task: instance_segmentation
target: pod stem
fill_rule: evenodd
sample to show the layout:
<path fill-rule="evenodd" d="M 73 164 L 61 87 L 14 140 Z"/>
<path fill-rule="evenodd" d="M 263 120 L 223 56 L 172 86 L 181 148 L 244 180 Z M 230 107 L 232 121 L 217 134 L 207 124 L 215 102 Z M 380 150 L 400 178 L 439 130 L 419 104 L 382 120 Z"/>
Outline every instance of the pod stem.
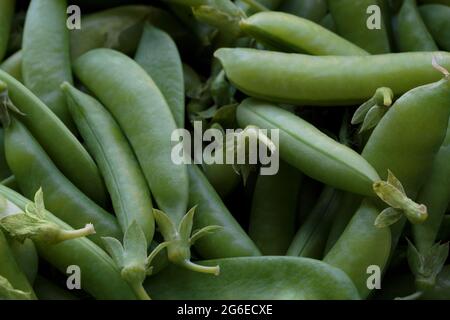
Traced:
<path fill-rule="evenodd" d="M 60 234 L 61 241 L 69 240 L 83 237 L 91 235 L 96 233 L 95 229 L 93 225 L 94 224 L 89 223 L 83 228 L 75 230 L 62 230 Z"/>
<path fill-rule="evenodd" d="M 212 275 L 218 276 L 220 273 L 220 266 L 205 266 L 194 263 L 189 260 L 185 260 L 182 262 L 178 264 L 188 269 L 196 272 L 214 274 Z"/>
<path fill-rule="evenodd" d="M 446 79 L 448 79 L 450 76 L 450 72 L 444 67 L 438 63 L 436 56 L 433 56 L 432 59 L 432 66 L 437 70 L 443 74 Z"/>
<path fill-rule="evenodd" d="M 142 283 L 137 283 L 133 284 L 129 283 L 137 297 L 141 300 L 152 300 L 151 298 L 146 291 L 143 286 Z"/>

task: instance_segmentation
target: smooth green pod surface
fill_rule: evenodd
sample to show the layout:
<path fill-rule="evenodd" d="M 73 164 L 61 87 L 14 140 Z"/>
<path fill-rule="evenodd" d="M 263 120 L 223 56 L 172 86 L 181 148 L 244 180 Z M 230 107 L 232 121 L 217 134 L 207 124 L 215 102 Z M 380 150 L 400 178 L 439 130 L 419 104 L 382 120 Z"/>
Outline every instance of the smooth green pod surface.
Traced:
<path fill-rule="evenodd" d="M 96 298 L 110 300 L 117 299 L 126 300 L 137 299 L 129 285 L 122 278 L 120 272 L 113 261 L 102 249 L 86 238 L 79 238 L 71 240 L 65 241 L 55 245 L 51 245 L 43 243 L 36 243 L 37 248 L 40 256 L 58 269 L 62 274 L 67 275 L 67 268 L 74 265 L 78 266 L 82 272 L 82 288 Z M 0 185 L 0 194 L 19 207 L 23 210 L 30 201 L 7 187 Z M 66 230 L 73 230 L 70 226 L 59 219 L 51 213 L 47 211 L 46 216 L 49 220 Z"/>
<path fill-rule="evenodd" d="M 436 42 L 443 50 L 450 51 L 450 6 L 447 6 L 435 4 L 436 5 L 426 5 L 419 7 L 420 14 L 428 30 L 431 34 Z"/>
<path fill-rule="evenodd" d="M 368 196 L 373 196 L 372 183 L 380 179 L 374 168 L 363 158 L 353 150 L 339 143 L 320 131 L 312 125 L 295 115 L 272 104 L 251 98 L 243 101 L 237 109 L 237 119 L 240 126 L 245 127 L 249 125 L 254 125 L 262 129 L 279 129 L 279 152 L 282 159 L 310 177 L 337 188 Z"/>
<path fill-rule="evenodd" d="M 351 105 L 364 102 L 371 98 L 376 90 L 381 87 L 388 87 L 392 89 L 395 95 L 399 95 L 415 87 L 436 81 L 441 78 L 441 74 L 431 66 L 433 55 L 437 58 L 438 63 L 450 70 L 450 52 L 423 52 L 390 54 L 369 56 L 312 56 L 300 54 L 291 54 L 240 48 L 233 49 L 223 48 L 216 51 L 215 55 L 221 62 L 228 78 L 237 88 L 250 96 L 272 101 L 303 105 L 324 106 Z"/>
<path fill-rule="evenodd" d="M 284 0 L 279 9 L 281 11 L 296 15 L 303 18 L 313 21 L 317 23 L 325 16 L 328 10 L 326 0 L 301 0 L 303 1 L 295 0 Z"/>
<path fill-rule="evenodd" d="M 211 225 L 217 225 L 222 227 L 213 233 L 205 237 L 198 240 L 194 245 L 196 249 L 203 258 L 208 259 L 250 256 L 260 256 L 260 251 L 231 214 L 214 189 L 199 168 L 194 165 L 189 165 L 188 170 L 190 187 L 189 188 L 189 207 L 197 206 L 194 218 L 194 229 L 199 229 Z"/>
<path fill-rule="evenodd" d="M 172 114 L 162 94 L 148 74 L 133 60 L 121 53 L 110 49 L 95 49 L 85 54 L 75 61 L 74 68 L 75 72 L 78 77 L 100 100 L 116 119 L 130 143 L 136 155 L 150 188 L 152 194 L 159 208 L 174 218 L 176 226 L 187 211 L 188 193 L 188 186 L 189 182 L 186 168 L 184 164 L 175 164 L 171 157 L 172 148 L 171 135 L 176 129 L 176 124 Z"/>
<path fill-rule="evenodd" d="M 49 107 L 65 124 L 73 132 L 75 127 L 67 108 L 64 96 L 59 89 L 60 84 L 65 81 L 69 82 L 73 82 L 70 62 L 69 41 L 69 30 L 66 25 L 67 13 L 67 0 L 32 0 L 28 9 L 24 27 L 22 57 L 22 69 L 24 84 Z"/>
<path fill-rule="evenodd" d="M 21 82 L 23 81 L 22 76 L 22 53 L 23 52 L 19 51 L 10 56 L 0 64 L 0 68 L 12 76 L 16 79 Z"/>
<path fill-rule="evenodd" d="M 57 215 L 64 221 L 75 228 L 82 228 L 89 223 L 93 223 L 97 233 L 89 237 L 98 244 L 103 245 L 101 237 L 110 236 L 120 239 L 122 238 L 122 233 L 115 217 L 110 214 L 97 205 L 79 190 L 59 171 L 45 152 L 25 127 L 17 120 L 13 119 L 5 133 L 5 151 L 7 160 L 22 192 L 26 196 L 31 200 L 40 187 L 42 188 L 46 207 Z"/>
<path fill-rule="evenodd" d="M 154 222 L 152 212 L 151 196 L 143 174 L 133 152 L 119 126 L 113 118 L 98 101 L 64 82 L 62 89 L 66 94 L 69 109 L 76 124 L 88 147 L 91 151 L 98 164 L 106 183 L 107 188 L 111 195 L 115 213 L 124 233 L 134 220 L 138 223 L 145 235 L 148 243 L 152 240 L 154 232 Z"/>
<path fill-rule="evenodd" d="M 11 25 L 14 13 L 15 0 L 2 0 L 0 3 L 0 62 L 2 61 L 6 52 L 8 44 L 8 41 L 10 34 Z"/>
<path fill-rule="evenodd" d="M 28 129 L 67 178 L 89 197 L 97 203 L 101 205 L 105 204 L 107 199 L 106 192 L 101 176 L 95 163 L 89 154 L 82 145 L 70 131 L 64 125 L 55 114 L 22 84 L 4 71 L 0 70 L 0 80 L 5 82 L 8 86 L 8 94 L 12 101 L 26 116 L 18 116 Z"/>
<path fill-rule="evenodd" d="M 185 110 L 183 68 L 179 53 L 175 43 L 167 33 L 146 23 L 135 57 L 136 62 L 148 73 L 161 91 L 169 106 L 178 127 L 183 129 L 184 125 Z"/>
<path fill-rule="evenodd" d="M 39 262 L 37 252 L 34 244 L 32 240 L 27 239 L 22 243 L 16 240 L 12 239 L 9 242 L 10 247 L 14 257 L 18 265 L 22 271 L 26 276 L 30 284 L 34 284 L 37 275 Z"/>
<path fill-rule="evenodd" d="M 281 49 L 288 52 L 306 53 L 316 55 L 368 55 L 369 53 L 336 34 L 313 22 L 296 16 L 280 12 L 261 12 L 241 21 L 240 24 L 242 30 L 256 39 L 273 47 Z"/>
<path fill-rule="evenodd" d="M 216 277 L 188 271 L 172 265 L 162 271 L 157 275 L 148 279 L 146 283 L 146 287 L 155 299 L 197 299 L 220 300 L 237 299 L 248 300 L 281 299 L 313 300 L 330 299 L 336 300 L 343 299 L 359 299 L 358 294 L 353 284 L 343 272 L 320 261 L 305 258 L 289 257 L 269 257 L 255 257 L 233 258 L 213 260 L 202 262 L 207 265 L 220 265 L 221 269 L 220 275 Z"/>

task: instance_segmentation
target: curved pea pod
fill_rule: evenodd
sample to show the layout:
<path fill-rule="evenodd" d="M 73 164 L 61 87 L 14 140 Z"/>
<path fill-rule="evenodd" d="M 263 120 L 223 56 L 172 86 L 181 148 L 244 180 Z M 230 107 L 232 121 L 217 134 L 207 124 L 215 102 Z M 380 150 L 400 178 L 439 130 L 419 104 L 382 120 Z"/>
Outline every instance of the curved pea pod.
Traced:
<path fill-rule="evenodd" d="M 67 275 L 67 267 L 75 265 L 79 267 L 82 275 L 82 287 L 95 298 L 108 300 L 117 299 L 126 300 L 137 299 L 130 287 L 122 278 L 119 270 L 111 259 L 102 249 L 86 238 L 78 238 L 68 241 L 61 242 L 57 244 L 49 244 L 45 242 L 35 242 L 39 255 L 49 263 L 57 268 L 62 274 Z M 24 211 L 27 204 L 31 203 L 29 200 L 12 190 L 0 185 L 0 194 L 19 207 Z M 50 221 L 56 224 L 63 229 L 69 231 L 73 230 L 70 226 L 59 219 L 47 211 L 46 214 Z"/>
<path fill-rule="evenodd" d="M 380 179 L 374 168 L 363 158 L 359 154 L 329 137 L 310 124 L 299 117 L 272 104 L 250 98 L 243 101 L 237 109 L 237 119 L 240 126 L 254 125 L 262 129 L 279 129 L 279 154 L 282 159 L 305 174 L 328 185 L 362 195 L 373 196 L 372 184 Z"/>
<path fill-rule="evenodd" d="M 14 14 L 15 0 L 5 0 L 0 3 L 0 62 L 2 61 L 6 52 L 8 45 L 8 41 L 10 33 L 12 20 Z"/>
<path fill-rule="evenodd" d="M 265 176 L 263 174 L 258 176 L 253 194 L 252 204 L 250 216 L 249 235 L 261 251 L 262 255 L 284 255 L 295 233 L 296 212 L 298 199 L 298 195 L 301 183 L 301 173 L 296 169 L 287 164 L 281 162 L 278 174 Z"/>
<path fill-rule="evenodd" d="M 14 257 L 18 265 L 22 271 L 26 276 L 30 284 L 34 284 L 37 275 L 39 262 L 37 252 L 34 244 L 32 240 L 27 239 L 22 243 L 16 240 L 12 239 L 9 242 L 10 247 Z"/>
<path fill-rule="evenodd" d="M 450 51 L 450 4 L 449 6 L 434 4 L 436 5 L 428 5 L 420 6 L 419 11 L 424 22 L 428 30 L 436 42 L 443 50 Z"/>
<path fill-rule="evenodd" d="M 100 237 L 105 236 L 110 236 L 121 238 L 122 234 L 115 217 L 110 214 L 97 205 L 80 191 L 59 171 L 45 152 L 27 130 L 24 125 L 17 120 L 11 119 L 12 120 L 5 133 L 5 151 L 8 162 L 16 178 L 21 190 L 29 199 L 33 198 L 37 190 L 42 187 L 44 194 L 45 203 L 49 209 L 74 228 L 81 228 L 90 223 L 94 223 L 97 233 L 91 237 L 98 244 L 102 244 Z"/>
<path fill-rule="evenodd" d="M 207 265 L 219 264 L 222 270 L 221 274 L 215 278 L 204 275 L 183 270 L 174 266 L 170 266 L 154 277 L 149 278 L 146 283 L 147 290 L 151 291 L 155 299 L 190 299 L 227 300 L 231 299 L 256 300 L 272 299 L 295 300 L 322 300 L 359 299 L 355 286 L 343 272 L 320 261 L 305 258 L 289 257 L 248 257 L 221 259 L 201 262 Z"/>
<path fill-rule="evenodd" d="M 172 144 L 170 140 L 171 135 L 176 129 L 176 124 L 169 108 L 162 94 L 153 81 L 141 67 L 131 59 L 116 51 L 108 49 L 95 49 L 78 58 L 74 65 L 76 75 L 99 99 L 115 118 L 129 141 L 136 155 L 151 191 L 160 209 L 170 214 L 176 224 L 181 220 L 186 211 L 188 199 L 188 186 L 189 182 L 185 165 L 174 163 L 171 158 Z M 129 106 L 128 112 L 124 112 L 124 106 Z M 116 88 L 111 92 L 110 88 Z"/>
<path fill-rule="evenodd" d="M 250 256 L 260 256 L 259 250 L 228 210 L 214 189 L 199 168 L 194 165 L 189 165 L 188 170 L 190 187 L 189 190 L 189 206 L 196 206 L 196 214 L 194 218 L 194 229 L 199 229 L 211 225 L 216 225 L 220 227 L 217 231 L 195 242 L 196 251 L 204 258 L 209 259 Z"/>
<path fill-rule="evenodd" d="M 432 247 L 436 240 L 439 230 L 441 224 L 448 205 L 450 201 L 450 165 L 447 163 L 450 158 L 450 128 L 448 128 L 445 139 L 433 161 L 432 167 L 425 183 L 421 188 L 416 200 L 426 205 L 429 213 L 428 219 L 423 223 L 419 225 L 413 225 L 412 228 L 414 239 L 414 243 L 420 253 L 426 253 Z"/>
<path fill-rule="evenodd" d="M 284 0 L 280 7 L 280 11 L 281 11 L 296 15 L 303 18 L 313 21 L 317 23 L 322 20 L 327 13 L 327 5 L 326 0 L 304 0 L 300 1 L 296 0 Z"/>
<path fill-rule="evenodd" d="M 161 91 L 170 108 L 176 123 L 179 128 L 184 128 L 185 109 L 183 69 L 181 59 L 176 45 L 167 33 L 146 23 L 135 57 L 135 60 L 150 76 Z"/>
<path fill-rule="evenodd" d="M 0 229 L 0 298 L 5 299 L 5 298 L 24 299 L 36 299 L 36 297 L 32 287 L 28 281 L 26 276 L 20 269 L 16 261 L 15 260 L 7 241 L 2 231 Z M 20 291 L 18 293 L 14 290 Z"/>
<path fill-rule="evenodd" d="M 424 23 L 422 19 L 416 4 L 416 0 L 404 0 L 401 8 L 396 18 L 396 26 L 395 31 L 396 43 L 399 50 L 404 52 L 409 51 L 436 51 L 438 48 L 433 38 Z"/>
<path fill-rule="evenodd" d="M 2 128 L 0 128 L 0 179 L 3 180 L 7 178 L 11 175 L 11 172 L 7 164 L 4 152 L 4 129 Z"/>
<path fill-rule="evenodd" d="M 186 32 L 177 20 L 169 13 L 164 10 L 150 6 L 136 5 L 127 5 L 103 10 L 89 15 L 83 16 L 81 20 L 82 28 L 70 31 L 71 53 L 72 61 L 88 51 L 104 47 L 118 50 L 127 54 L 133 54 L 137 48 L 142 32 L 144 24 L 146 20 L 150 23 L 167 32 L 178 41 L 183 41 L 186 37 Z"/>
<path fill-rule="evenodd" d="M 241 20 L 240 25 L 243 31 L 262 43 L 266 43 L 273 47 L 289 52 L 295 52 L 312 54 L 317 55 L 368 55 L 369 53 L 334 33 L 311 21 L 292 15 L 280 12 L 262 12 L 253 15 L 247 19 Z"/>
<path fill-rule="evenodd" d="M 321 259 L 323 256 L 326 243 L 333 219 L 340 205 L 341 190 L 340 192 L 330 187 L 325 187 L 318 200 L 316 205 L 302 224 L 295 235 L 287 250 L 286 255 L 304 257 L 308 258 Z"/>
<path fill-rule="evenodd" d="M 131 223 L 135 220 L 141 228 L 148 243 L 152 240 L 154 232 L 154 220 L 152 214 L 152 207 L 151 196 L 143 174 L 133 152 L 119 126 L 114 119 L 97 100 L 71 86 L 70 84 L 64 83 L 61 87 L 67 98 L 69 110 L 83 138 L 98 164 L 106 183 L 107 188 L 111 194 L 114 210 L 123 232 L 127 230 Z"/>
<path fill-rule="evenodd" d="M 64 123 L 74 133 L 75 127 L 67 108 L 65 99 L 58 86 L 65 81 L 72 82 L 73 80 L 70 62 L 69 41 L 69 30 L 66 25 L 67 13 L 67 0 L 32 0 L 28 9 L 24 28 L 22 50 L 22 69 L 24 84 L 49 107 Z"/>
<path fill-rule="evenodd" d="M 370 99 L 377 88 L 384 87 L 392 88 L 394 95 L 399 95 L 418 86 L 440 80 L 440 74 L 430 66 L 433 56 L 437 58 L 438 62 L 445 68 L 450 68 L 450 53 L 444 52 L 426 52 L 402 53 L 367 56 L 312 56 L 300 54 L 291 54 L 240 48 L 223 48 L 216 51 L 215 55 L 221 62 L 228 78 L 237 88 L 250 96 L 276 102 L 316 106 L 328 106 L 349 105 L 361 103 Z"/>
<path fill-rule="evenodd" d="M 350 278 L 357 288 L 361 298 L 365 298 L 371 291 L 368 287 L 370 274 L 368 273 L 369 267 L 376 266 L 382 271 L 386 265 L 391 251 L 391 233 L 389 228 L 379 228 L 373 225 L 380 211 L 377 207 L 368 200 L 365 199 L 351 220 L 344 232 L 325 257 L 323 261 L 344 271 Z"/>
<path fill-rule="evenodd" d="M 380 54 L 390 52 L 390 44 L 386 21 L 381 14 L 380 4 L 378 0 L 328 0 L 328 6 L 335 22 L 338 33 L 343 37 L 372 54 Z"/>
<path fill-rule="evenodd" d="M 5 82 L 8 86 L 8 95 L 12 102 L 26 116 L 18 116 L 23 122 L 39 143 L 45 150 L 65 176 L 90 198 L 101 205 L 105 205 L 107 197 L 106 192 L 101 176 L 95 163 L 89 154 L 77 139 L 51 111 L 47 106 L 43 103 L 23 85 L 5 72 L 0 69 L 0 80 Z"/>
<path fill-rule="evenodd" d="M 10 56 L 0 64 L 0 69 L 4 70 L 6 72 L 16 79 L 21 82 L 23 82 L 22 75 L 22 53 L 23 52 L 19 51 Z"/>

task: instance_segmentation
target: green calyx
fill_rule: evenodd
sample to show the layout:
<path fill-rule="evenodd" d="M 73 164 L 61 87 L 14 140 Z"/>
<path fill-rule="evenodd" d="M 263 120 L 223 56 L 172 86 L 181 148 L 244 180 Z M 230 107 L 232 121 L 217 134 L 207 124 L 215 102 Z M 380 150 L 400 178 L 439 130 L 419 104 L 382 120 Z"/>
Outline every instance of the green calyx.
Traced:
<path fill-rule="evenodd" d="M 390 88 L 382 87 L 377 89 L 373 97 L 359 107 L 354 114 L 351 123 L 355 125 L 356 124 L 361 124 L 360 133 L 373 128 L 377 125 L 392 104 L 394 94 Z"/>
<path fill-rule="evenodd" d="M 0 275 L 0 300 L 32 300 L 32 298 L 31 293 L 24 292 L 20 290 L 15 289 L 8 280 Z"/>
<path fill-rule="evenodd" d="M 11 120 L 10 115 L 10 111 L 17 114 L 24 116 L 26 115 L 20 111 L 13 103 L 9 98 L 7 84 L 1 81 L 0 82 L 0 118 L 3 125 L 3 126 L 7 128 L 10 124 Z"/>
<path fill-rule="evenodd" d="M 116 264 L 121 270 L 121 275 L 124 280 L 128 282 L 139 298 L 143 300 L 150 300 L 150 298 L 142 285 L 146 277 L 152 274 L 152 262 L 159 252 L 168 246 L 170 244 L 166 242 L 159 244 L 147 257 L 147 242 L 143 231 L 136 221 L 133 221 L 126 230 L 124 235 L 123 244 L 117 239 L 110 237 L 103 237 L 106 249 Z"/>
<path fill-rule="evenodd" d="M 28 238 L 34 241 L 50 244 L 56 244 L 60 242 L 90 235 L 96 233 L 92 224 L 88 224 L 83 228 L 76 230 L 65 230 L 60 227 L 46 218 L 46 212 L 44 204 L 42 188 L 35 193 L 34 203 L 30 203 L 25 207 L 25 212 L 3 197 L 0 197 L 0 226 L 8 232 L 11 237 L 21 242 Z"/>
<path fill-rule="evenodd" d="M 408 198 L 400 181 L 395 177 L 391 171 L 388 171 L 388 176 L 387 181 L 378 181 L 373 184 L 373 189 L 380 199 L 390 206 L 390 207 L 382 211 L 375 221 L 375 226 L 380 227 L 380 228 L 389 226 L 400 220 L 404 215 L 411 223 L 416 224 L 422 223 L 427 219 L 428 215 L 426 206 L 422 204 L 418 204 L 409 198 Z"/>
<path fill-rule="evenodd" d="M 423 253 L 419 252 L 415 246 L 408 240 L 408 247 L 407 256 L 409 265 L 411 270 L 415 276 L 416 280 L 416 287 L 419 292 L 423 292 L 432 289 L 436 283 L 436 278 L 443 268 L 449 253 L 449 243 L 442 244 L 438 243 L 434 244 L 430 249 Z"/>
<path fill-rule="evenodd" d="M 197 240 L 221 228 L 220 226 L 207 226 L 193 233 L 192 232 L 194 215 L 196 207 L 192 207 L 182 220 L 177 228 L 168 215 L 161 211 L 156 209 L 153 210 L 154 217 L 164 238 L 168 243 L 167 247 L 168 259 L 174 263 L 196 272 L 207 273 L 218 275 L 220 271 L 220 266 L 214 266 L 210 267 L 196 264 L 190 261 L 191 257 L 190 248 Z"/>

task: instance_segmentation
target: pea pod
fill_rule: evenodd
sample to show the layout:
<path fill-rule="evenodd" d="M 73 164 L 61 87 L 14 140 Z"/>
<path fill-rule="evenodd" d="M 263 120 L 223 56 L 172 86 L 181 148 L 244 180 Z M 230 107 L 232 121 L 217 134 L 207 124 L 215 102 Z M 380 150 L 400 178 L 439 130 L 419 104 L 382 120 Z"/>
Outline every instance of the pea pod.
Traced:
<path fill-rule="evenodd" d="M 75 228 L 82 228 L 88 223 L 94 223 L 97 233 L 91 237 L 98 244 L 102 244 L 100 237 L 105 236 L 112 236 L 117 238 L 121 238 L 122 234 L 115 218 L 94 203 L 65 178 L 65 176 L 59 171 L 45 152 L 27 130 L 19 121 L 13 119 L 7 128 L 5 134 L 5 151 L 7 160 L 13 172 L 22 191 L 28 198 L 32 199 L 39 188 L 43 187 L 45 202 L 48 208 L 54 212 L 62 219 Z"/>
<path fill-rule="evenodd" d="M 285 0 L 280 7 L 280 11 L 281 11 L 296 15 L 303 18 L 310 20 L 317 23 L 326 15 L 327 11 L 327 5 L 326 0 L 304 0 L 300 1 L 296 0 Z"/>
<path fill-rule="evenodd" d="M 381 19 L 378 26 L 369 28 L 370 18 L 368 8 L 376 8 L 380 9 L 380 2 L 377 0 L 328 0 L 328 6 L 335 22 L 338 33 L 343 37 L 372 54 L 378 54 L 387 53 L 391 51 L 389 38 L 387 28 L 387 22 L 381 14 L 381 9 L 378 15 L 374 12 L 369 12 L 373 15 L 372 19 Z"/>
<path fill-rule="evenodd" d="M 34 285 L 34 289 L 39 300 L 79 300 L 67 290 L 61 288 L 47 279 L 41 276 L 38 276 Z"/>
<path fill-rule="evenodd" d="M 151 291 L 155 299 L 206 299 L 210 300 L 247 299 L 253 300 L 276 299 L 312 300 L 329 299 L 337 300 L 342 299 L 360 299 L 353 284 L 343 272 L 320 261 L 305 258 L 289 257 L 241 257 L 206 261 L 201 264 L 210 265 L 220 264 L 222 271 L 220 276 L 214 278 L 184 270 L 174 266 L 170 266 L 154 277 L 148 279 L 146 285 L 147 290 Z"/>
<path fill-rule="evenodd" d="M 324 258 L 324 262 L 341 269 L 350 277 L 357 288 L 361 297 L 364 298 L 371 292 L 367 285 L 367 281 L 370 275 L 367 272 L 369 266 L 376 266 L 383 270 L 387 263 L 391 250 L 391 233 L 389 228 L 379 228 L 374 225 L 375 220 L 380 211 L 374 204 L 367 200 L 365 200 L 358 209 L 343 233 L 335 244 Z"/>
<path fill-rule="evenodd" d="M 440 76 L 439 72 L 430 67 L 433 55 L 444 68 L 450 68 L 450 53 L 444 52 L 430 52 L 404 53 L 368 56 L 313 56 L 298 54 L 290 54 L 239 48 L 234 49 L 223 48 L 216 51 L 215 55 L 221 62 L 228 78 L 238 89 L 251 96 L 271 101 L 303 105 L 324 106 L 350 105 L 361 103 L 368 100 L 379 87 L 390 87 L 396 96 L 418 86 L 439 80 Z"/>
<path fill-rule="evenodd" d="M 20 50 L 9 57 L 4 61 L 0 64 L 0 68 L 12 76 L 16 79 L 21 82 L 23 81 L 22 76 L 22 54 Z"/>
<path fill-rule="evenodd" d="M 32 240 L 27 239 L 22 243 L 13 239 L 12 238 L 9 242 L 11 251 L 18 265 L 27 278 L 30 284 L 34 284 L 37 275 L 38 269 L 38 257 L 36 249 L 34 244 Z"/>
<path fill-rule="evenodd" d="M 273 47 L 289 52 L 307 53 L 317 55 L 369 55 L 366 51 L 315 23 L 306 19 L 280 12 L 261 12 L 241 21 L 240 25 L 242 30 L 262 43 L 266 43 Z"/>
<path fill-rule="evenodd" d="M 150 76 L 161 91 L 169 106 L 178 127 L 183 129 L 184 123 L 185 111 L 183 70 L 180 56 L 176 45 L 167 33 L 146 23 L 135 57 L 135 59 Z"/>
<path fill-rule="evenodd" d="M 424 203 L 427 207 L 430 214 L 429 218 L 422 224 L 418 225 L 414 225 L 412 229 L 414 238 L 414 243 L 420 253 L 426 253 L 435 242 L 443 218 L 450 200 L 450 185 L 448 181 L 450 180 L 450 167 L 447 162 L 450 156 L 450 129 L 447 129 L 447 133 L 444 141 L 434 159 L 431 170 L 425 183 L 420 190 L 417 198 L 420 203 Z"/>
<path fill-rule="evenodd" d="M 298 196 L 301 182 L 301 175 L 299 171 L 287 164 L 281 162 L 279 170 L 277 174 L 272 176 L 258 176 L 253 194 L 252 205 L 250 216 L 249 235 L 261 251 L 263 255 L 284 255 L 294 235 L 295 230 L 296 212 Z"/>
<path fill-rule="evenodd" d="M 190 187 L 189 190 L 189 206 L 197 206 L 194 222 L 194 228 L 197 229 L 212 225 L 220 226 L 221 228 L 203 239 L 199 239 L 195 244 L 196 251 L 205 259 L 211 259 L 250 256 L 256 256 L 260 255 L 259 250 L 231 214 L 199 168 L 194 165 L 189 165 L 188 170 Z"/>
<path fill-rule="evenodd" d="M 42 146 L 58 167 L 67 177 L 72 182 L 89 197 L 101 205 L 106 204 L 106 193 L 101 176 L 95 163 L 91 157 L 78 140 L 48 108 L 45 104 L 44 104 L 23 85 L 0 69 L 0 81 L 4 81 L 8 86 L 8 94 L 13 104 L 17 106 L 25 116 L 19 116 L 19 117 Z"/>
<path fill-rule="evenodd" d="M 443 50 L 450 51 L 450 6 L 447 6 L 435 4 L 436 5 L 425 5 L 419 7 L 419 11 L 424 22 L 428 30 L 436 42 Z"/>
<path fill-rule="evenodd" d="M 37 299 L 32 288 L 26 277 L 19 267 L 16 262 L 6 239 L 2 231 L 0 229 L 0 277 L 7 280 L 9 282 L 13 289 L 22 291 L 24 293 L 31 299 Z M 4 287 L 0 288 L 0 293 L 2 292 Z"/>
<path fill-rule="evenodd" d="M 368 196 L 373 195 L 372 186 L 373 182 L 378 181 L 379 177 L 377 173 L 369 163 L 353 150 L 335 141 L 301 118 L 272 104 L 250 98 L 243 101 L 237 110 L 237 119 L 240 126 L 254 125 L 263 129 L 279 129 L 279 152 L 282 159 L 310 177 L 337 188 Z"/>
<path fill-rule="evenodd" d="M 22 61 L 23 69 L 23 78 L 25 85 L 49 107 L 64 123 L 73 132 L 75 127 L 67 108 L 64 96 L 59 89 L 59 85 L 65 81 L 72 82 L 72 77 L 70 61 L 69 42 L 69 31 L 66 25 L 66 20 L 67 0 L 32 0 L 28 9 L 24 27 L 23 42 L 23 57 Z"/>
<path fill-rule="evenodd" d="M 333 218 L 340 205 L 341 192 L 329 187 L 325 187 L 318 200 L 316 205 L 296 233 L 285 255 L 293 256 L 297 256 L 317 259 L 321 259 L 323 256 L 327 238 Z"/>
<path fill-rule="evenodd" d="M 9 36 L 11 28 L 12 19 L 14 14 L 15 0 L 5 0 L 0 3 L 0 63 L 3 59 L 7 49 Z"/>
<path fill-rule="evenodd" d="M 127 230 L 131 223 L 135 220 L 144 232 L 147 242 L 152 241 L 154 230 L 154 221 L 152 215 L 152 205 L 150 193 L 144 177 L 131 148 L 117 123 L 98 101 L 76 89 L 67 83 L 63 83 L 62 88 L 67 98 L 69 110 L 83 138 L 98 164 L 112 198 L 114 209 L 123 232 Z"/>
<path fill-rule="evenodd" d="M 409 51 L 436 51 L 438 48 L 422 19 L 416 4 L 416 0 L 404 0 L 396 19 L 396 43 L 399 50 L 404 52 Z"/>
<path fill-rule="evenodd" d="M 7 178 L 11 175 L 11 172 L 6 162 L 6 160 L 4 152 L 4 132 L 3 128 L 0 128 L 0 179 L 3 180 Z"/>
<path fill-rule="evenodd" d="M 98 299 L 105 299 L 109 300 L 116 299 L 136 299 L 135 295 L 127 283 L 122 278 L 118 269 L 112 260 L 102 249 L 86 238 L 78 238 L 69 241 L 65 241 L 55 245 L 51 245 L 44 242 L 40 243 L 36 242 L 36 246 L 41 257 L 54 266 L 63 274 L 67 275 L 67 267 L 74 265 L 79 266 L 82 273 L 82 282 L 83 288 L 94 297 Z M 30 201 L 12 190 L 0 185 L 0 194 L 19 207 L 23 210 Z M 73 230 L 72 228 L 49 212 L 47 212 L 47 217 L 54 223 L 66 230 Z"/>

